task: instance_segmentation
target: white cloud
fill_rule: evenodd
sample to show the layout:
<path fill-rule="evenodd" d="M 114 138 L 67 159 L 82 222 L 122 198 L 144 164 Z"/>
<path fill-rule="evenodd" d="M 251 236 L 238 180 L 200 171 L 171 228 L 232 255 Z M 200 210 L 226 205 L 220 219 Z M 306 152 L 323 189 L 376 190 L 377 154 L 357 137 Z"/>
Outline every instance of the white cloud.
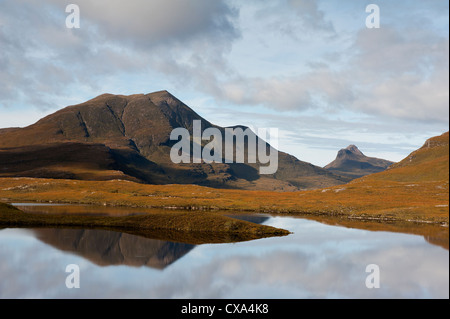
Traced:
<path fill-rule="evenodd" d="M 377 30 L 365 29 L 357 33 L 353 45 L 347 48 L 336 47 L 339 55 L 347 57 L 347 62 L 343 61 L 341 66 L 336 70 L 327 64 L 320 64 L 309 71 L 293 76 L 249 77 L 241 75 L 216 83 L 219 87 L 217 98 L 244 105 L 260 105 L 281 111 L 290 110 L 302 111 L 313 108 L 328 112 L 335 112 L 344 109 L 384 117 L 393 117 L 404 120 L 448 122 L 449 85 L 448 40 L 423 29 L 420 33 L 404 34 L 390 25 Z"/>

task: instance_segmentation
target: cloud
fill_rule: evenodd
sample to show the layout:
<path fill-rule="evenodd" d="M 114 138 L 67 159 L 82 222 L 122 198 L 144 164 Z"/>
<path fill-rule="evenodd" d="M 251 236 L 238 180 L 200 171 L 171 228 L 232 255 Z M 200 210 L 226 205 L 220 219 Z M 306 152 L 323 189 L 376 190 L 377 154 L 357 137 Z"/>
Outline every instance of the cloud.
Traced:
<path fill-rule="evenodd" d="M 201 37 L 220 39 L 225 38 L 233 38 L 238 34 L 231 20 L 237 16 L 238 12 L 222 1 L 193 0 L 189 1 L 181 0 L 154 0 L 150 1 L 142 0 L 129 1 L 125 6 L 122 0 L 99 0 L 94 2 L 85 0 L 80 0 L 76 2 L 80 8 L 82 20 L 86 21 L 86 27 L 96 27 L 99 33 L 105 36 L 107 40 L 114 40 L 124 42 L 129 42 L 139 47 L 150 47 L 166 43 L 187 43 L 192 40 Z M 61 8 L 65 8 L 56 0 L 47 0 Z"/>
<path fill-rule="evenodd" d="M 365 8 L 357 2 L 339 5 L 338 15 L 335 5 L 322 1 L 296 0 L 239 2 L 222 0 L 176 0 L 130 1 L 125 4 L 119 0 L 77 1 L 81 14 L 81 29 L 65 28 L 65 4 L 59 1 L 3 0 L 0 18 L 0 106 L 30 105 L 45 109 L 64 106 L 68 96 L 90 96 L 121 89 L 125 82 L 148 79 L 215 98 L 215 104 L 263 107 L 272 111 L 304 112 L 313 111 L 331 114 L 350 112 L 373 115 L 381 119 L 394 119 L 447 123 L 449 94 L 448 34 L 440 29 L 443 19 L 438 13 L 448 11 L 448 6 L 436 1 L 424 11 L 428 15 L 421 18 L 422 2 L 415 2 L 411 10 L 397 3 L 381 2 L 383 18 L 381 29 L 365 29 Z M 353 23 L 348 31 L 343 27 L 351 24 L 347 20 L 361 17 L 361 24 Z M 255 61 L 249 68 L 241 61 Z M 426 17 L 437 13 L 436 21 Z M 241 58 L 243 54 L 249 54 L 247 60 Z M 120 85 L 106 85 L 110 82 Z"/>
<path fill-rule="evenodd" d="M 45 0 L 38 3 L 28 0 L 4 0 L 0 12 L 0 83 L 0 105 L 7 107 L 16 104 L 28 104 L 44 108 L 54 107 L 54 100 L 72 94 L 73 90 L 79 91 L 83 88 L 96 93 L 109 78 L 124 77 L 128 74 L 140 75 L 156 71 L 165 72 L 173 65 L 175 75 L 200 66 L 213 68 L 217 71 L 225 66 L 223 55 L 230 50 L 231 44 L 240 35 L 234 24 L 239 12 L 223 1 L 196 0 L 190 1 L 177 0 L 165 1 L 160 0 L 150 1 L 136 0 L 125 3 L 121 1 L 87 1 L 81 0 L 76 3 L 80 7 L 81 29 L 67 29 L 65 25 L 66 13 L 65 4 L 55 0 Z"/>
<path fill-rule="evenodd" d="M 381 118 L 392 117 L 404 120 L 448 122 L 449 84 L 448 63 L 449 43 L 448 37 L 439 36 L 429 30 L 405 33 L 393 26 L 384 26 L 380 29 L 362 29 L 356 34 L 352 45 L 343 48 L 335 47 L 339 56 L 346 56 L 345 60 L 334 62 L 324 60 L 312 61 L 314 67 L 298 75 L 282 76 L 250 77 L 242 75 L 227 79 L 217 84 L 220 88 L 217 98 L 239 104 L 250 105 L 260 105 L 276 110 L 284 111 L 317 109 L 326 112 L 338 112 L 344 110 L 377 116 Z"/>
<path fill-rule="evenodd" d="M 323 101 L 332 102 L 340 101 L 340 104 L 347 103 L 353 99 L 353 94 L 350 87 L 346 87 L 336 74 L 328 69 L 319 69 L 305 75 L 293 76 L 280 76 L 264 78 L 248 78 L 242 77 L 233 79 L 226 83 L 221 83 L 223 96 L 222 97 L 238 104 L 257 105 L 263 105 L 268 108 L 285 111 L 290 111 L 294 110 L 301 111 L 318 107 Z"/>
<path fill-rule="evenodd" d="M 308 38 L 319 35 L 330 37 L 335 36 L 335 30 L 332 22 L 326 19 L 324 11 L 320 10 L 318 1 L 314 0 L 283 0 L 279 1 L 258 1 L 259 7 L 255 12 L 255 19 L 263 22 L 268 32 L 275 32 L 292 38 L 297 41 L 302 41 Z"/>
<path fill-rule="evenodd" d="M 417 32 L 405 33 L 390 27 L 385 27 L 379 32 L 370 32 L 366 29 L 359 32 L 353 48 L 358 53 L 352 61 L 352 69 L 349 70 L 360 86 L 359 97 L 352 106 L 354 109 L 369 113 L 406 119 L 441 121 L 448 119 L 448 110 L 449 96 L 448 89 L 449 81 L 448 68 L 449 40 L 424 30 Z"/>

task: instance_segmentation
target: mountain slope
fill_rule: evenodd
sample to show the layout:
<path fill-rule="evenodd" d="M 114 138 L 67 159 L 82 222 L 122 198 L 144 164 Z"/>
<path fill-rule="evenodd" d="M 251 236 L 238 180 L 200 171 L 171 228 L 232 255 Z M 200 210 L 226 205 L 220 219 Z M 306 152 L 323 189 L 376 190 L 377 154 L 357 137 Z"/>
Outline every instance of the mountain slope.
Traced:
<path fill-rule="evenodd" d="M 367 175 L 383 171 L 395 162 L 382 159 L 365 156 L 355 145 L 351 145 L 346 148 L 339 151 L 335 160 L 324 167 L 335 174 L 345 176 L 354 179 Z"/>
<path fill-rule="evenodd" d="M 413 152 L 400 162 L 394 164 L 385 171 L 380 173 L 371 175 L 364 178 L 365 181 L 376 180 L 382 180 L 400 182 L 422 182 L 445 181 L 448 183 L 449 177 L 449 131 L 441 135 L 433 137 L 427 140 L 421 148 Z"/>
<path fill-rule="evenodd" d="M 176 142 L 169 139 L 172 130 L 179 127 L 187 129 L 193 135 L 193 120 L 200 121 L 202 129 L 216 128 L 223 134 L 225 128 L 213 125 L 167 91 L 126 96 L 120 95 L 104 94 L 81 104 L 67 107 L 52 114 L 25 128 L 0 129 L 0 177 L 18 177 L 66 178 L 94 180 L 122 179 L 154 184 L 193 184 L 221 188 L 256 189 L 289 191 L 301 189 L 308 189 L 343 184 L 349 180 L 319 167 L 303 162 L 288 154 L 282 152 L 278 153 L 279 163 L 277 173 L 270 175 L 260 175 L 258 169 L 261 163 L 190 163 L 174 164 L 170 158 L 170 150 Z M 266 150 L 271 147 L 266 143 Z"/>

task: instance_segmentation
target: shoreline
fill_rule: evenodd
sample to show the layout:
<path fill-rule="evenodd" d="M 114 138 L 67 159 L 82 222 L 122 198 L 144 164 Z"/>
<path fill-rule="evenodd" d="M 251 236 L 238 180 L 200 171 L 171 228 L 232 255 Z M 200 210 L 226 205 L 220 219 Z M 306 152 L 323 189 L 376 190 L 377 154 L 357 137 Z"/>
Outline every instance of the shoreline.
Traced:
<path fill-rule="evenodd" d="M 421 224 L 430 224 L 439 225 L 445 227 L 449 227 L 449 222 L 444 220 L 412 219 L 397 218 L 392 216 L 387 216 L 380 214 L 368 214 L 364 213 L 356 215 L 337 212 L 309 211 L 282 211 L 276 210 L 241 208 L 214 207 L 208 206 L 168 206 L 136 205 L 132 203 L 112 204 L 97 202 L 62 201 L 54 200 L 48 201 L 32 200 L 19 202 L 25 204 L 42 204 L 43 206 L 52 205 L 58 206 L 71 205 L 87 206 L 91 207 L 116 208 L 124 208 L 156 210 L 175 211 L 186 211 L 193 212 L 197 211 L 206 212 L 230 212 L 254 214 L 267 214 L 281 216 L 286 216 L 303 218 L 314 217 L 322 217 L 337 218 L 343 220 L 350 220 L 383 222 L 390 223 L 395 222 Z M 17 201 L 7 198 L 1 198 L 3 202 L 10 205 Z"/>
<path fill-rule="evenodd" d="M 224 225 L 214 224 L 209 218 L 224 218 L 236 220 L 233 215 L 240 216 L 245 215 L 296 218 L 306 219 L 333 226 L 368 230 L 393 232 L 423 236 L 426 241 L 442 247 L 447 250 L 449 249 L 449 232 L 448 223 L 442 222 L 414 220 L 404 220 L 392 218 L 368 216 L 352 216 L 340 214 L 331 215 L 322 213 L 318 214 L 309 213 L 303 214 L 293 214 L 253 211 L 247 210 L 194 210 L 186 209 L 178 210 L 173 207 L 165 208 L 158 208 L 122 206 L 109 206 L 90 204 L 51 202 L 28 202 L 28 204 L 39 204 L 33 207 L 50 206 L 66 206 L 65 216 L 71 215 L 89 219 L 90 212 L 79 213 L 78 207 L 87 207 L 96 211 L 93 215 L 104 216 L 106 210 L 108 216 L 115 218 L 122 215 L 127 216 L 145 215 L 156 211 L 160 219 L 158 224 L 143 229 L 133 226 L 109 226 L 103 223 L 91 224 L 85 220 L 82 224 L 78 223 L 49 224 L 41 221 L 30 224 L 23 222 L 19 225 L 3 222 L 0 214 L 0 226 L 27 228 L 41 227 L 62 228 L 79 228 L 102 229 L 123 232 L 149 238 L 194 244 L 217 243 L 225 243 L 252 240 L 268 237 L 290 235 L 289 231 L 282 229 L 270 229 L 266 228 L 264 232 L 254 230 L 250 231 L 229 230 L 223 231 Z M 194 216 L 205 222 L 202 229 L 189 229 L 172 226 L 161 227 L 160 224 L 167 224 L 171 217 L 176 218 L 178 223 L 182 224 Z M 249 222 L 256 227 L 270 227 Z M 133 209 L 138 212 L 127 212 L 127 208 Z M 110 210 L 117 207 L 118 211 Z M 14 210 L 19 209 L 11 205 Z M 35 212 L 29 213 L 36 216 Z M 48 215 L 53 213 L 43 213 Z"/>
<path fill-rule="evenodd" d="M 164 212 L 160 210 L 137 215 L 109 216 L 92 214 L 36 213 L 25 212 L 9 204 L 0 203 L 0 226 L 7 228 L 39 228 L 43 227 L 108 229 L 147 237 L 151 235 L 159 237 L 170 237 L 178 236 L 190 238 L 189 242 L 198 243 L 194 238 L 205 238 L 202 243 L 236 242 L 276 236 L 285 236 L 291 234 L 287 230 L 270 226 L 258 224 L 216 214 L 203 212 L 173 211 Z"/>

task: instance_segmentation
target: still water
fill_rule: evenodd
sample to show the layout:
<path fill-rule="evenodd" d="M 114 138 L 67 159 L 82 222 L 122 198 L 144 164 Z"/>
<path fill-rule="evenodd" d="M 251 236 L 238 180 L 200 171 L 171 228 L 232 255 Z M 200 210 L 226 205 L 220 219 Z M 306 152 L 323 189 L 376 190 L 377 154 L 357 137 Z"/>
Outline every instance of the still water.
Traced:
<path fill-rule="evenodd" d="M 68 229 L 0 229 L 0 298 L 222 298 L 282 299 L 319 298 L 449 298 L 449 254 L 448 247 L 431 243 L 422 236 L 382 231 L 373 231 L 329 225 L 301 218 L 264 216 L 256 218 L 255 222 L 290 230 L 293 234 L 283 237 L 275 237 L 236 243 L 194 245 L 185 243 L 156 240 L 108 230 Z M 66 267 L 70 264 L 78 265 L 80 270 L 80 288 L 67 289 L 66 284 Z M 369 289 L 366 285 L 366 278 L 374 274 L 365 270 L 370 264 L 378 265 L 380 287 Z"/>

